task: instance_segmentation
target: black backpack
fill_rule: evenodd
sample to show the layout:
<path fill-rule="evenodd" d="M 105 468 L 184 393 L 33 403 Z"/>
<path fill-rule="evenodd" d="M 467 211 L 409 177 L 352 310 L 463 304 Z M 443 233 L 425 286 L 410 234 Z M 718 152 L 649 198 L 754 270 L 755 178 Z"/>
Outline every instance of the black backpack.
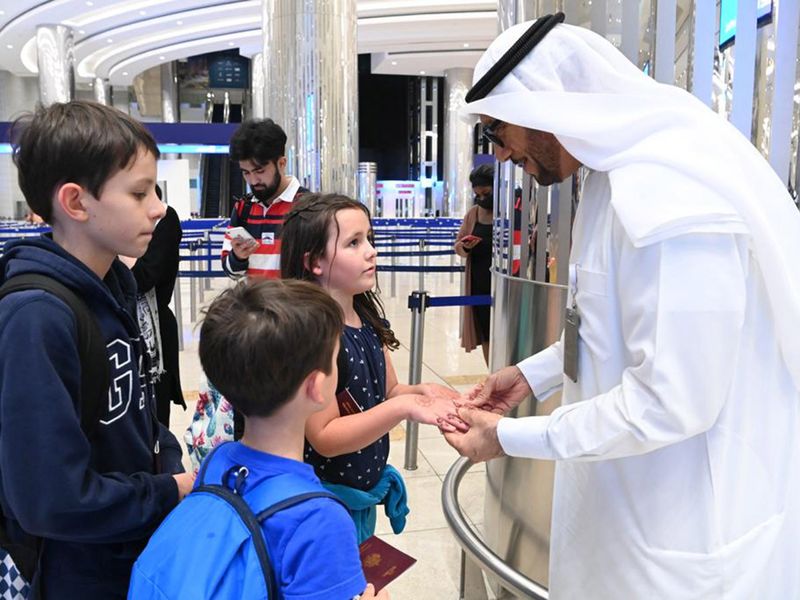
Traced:
<path fill-rule="evenodd" d="M 78 351 L 81 368 L 81 393 L 79 407 L 81 427 L 87 438 L 92 439 L 105 405 L 110 381 L 108 361 L 104 339 L 96 320 L 82 299 L 64 285 L 46 275 L 30 273 L 8 278 L 0 287 L 0 299 L 15 292 L 26 290 L 43 290 L 62 300 L 74 313 L 77 325 Z M 5 526 L 6 516 L 0 513 L 0 548 L 10 555 L 22 577 L 28 582 L 32 582 L 38 564 L 41 548 L 41 539 L 31 536 L 29 543 L 14 543 L 9 539 Z"/>

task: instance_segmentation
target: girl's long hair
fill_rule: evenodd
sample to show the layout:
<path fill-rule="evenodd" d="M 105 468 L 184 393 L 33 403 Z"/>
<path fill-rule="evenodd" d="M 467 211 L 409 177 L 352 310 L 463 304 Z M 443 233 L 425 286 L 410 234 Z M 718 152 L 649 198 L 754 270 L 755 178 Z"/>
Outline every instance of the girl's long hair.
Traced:
<path fill-rule="evenodd" d="M 294 202 L 292 208 L 286 216 L 281 233 L 281 276 L 285 279 L 297 279 L 318 282 L 316 277 L 305 265 L 311 265 L 324 256 L 327 243 L 330 224 L 334 224 L 338 242 L 339 230 L 336 215 L 339 211 L 349 209 L 361 210 L 367 217 L 370 223 L 369 242 L 374 245 L 374 237 L 371 230 L 371 219 L 368 209 L 361 203 L 341 194 L 317 194 L 307 193 Z M 353 296 L 354 308 L 359 316 L 370 324 L 376 332 L 382 344 L 392 350 L 399 348 L 399 342 L 385 318 L 384 308 L 377 294 L 372 289 Z M 329 257 L 332 263 L 335 257 Z"/>

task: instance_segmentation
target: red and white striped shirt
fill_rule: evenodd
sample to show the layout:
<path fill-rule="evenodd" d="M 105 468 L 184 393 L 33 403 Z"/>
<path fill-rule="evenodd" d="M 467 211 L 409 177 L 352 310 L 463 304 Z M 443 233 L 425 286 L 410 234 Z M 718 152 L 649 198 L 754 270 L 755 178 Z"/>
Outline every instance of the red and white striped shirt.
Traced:
<path fill-rule="evenodd" d="M 267 207 L 250 194 L 237 201 L 232 212 L 229 227 L 243 226 L 261 245 L 245 260 L 238 259 L 232 251 L 231 239 L 227 232 L 224 239 L 221 256 L 223 270 L 231 277 L 236 278 L 246 275 L 252 277 L 280 278 L 280 256 L 281 246 L 279 237 L 285 216 L 291 208 L 293 200 L 308 191 L 301 187 L 298 180 L 292 176 L 290 185 Z M 245 219 L 241 219 L 246 202 L 250 202 L 250 210 Z"/>

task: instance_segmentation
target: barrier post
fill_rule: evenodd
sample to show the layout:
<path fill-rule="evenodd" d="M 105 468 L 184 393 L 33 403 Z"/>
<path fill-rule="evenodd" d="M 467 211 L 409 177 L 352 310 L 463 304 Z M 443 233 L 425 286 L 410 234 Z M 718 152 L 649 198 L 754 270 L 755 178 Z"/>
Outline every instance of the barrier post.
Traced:
<path fill-rule="evenodd" d="M 392 253 L 391 260 L 391 264 L 393 268 L 396 266 L 396 258 L 395 253 L 397 247 L 393 244 L 396 240 L 396 236 L 392 234 L 391 239 L 392 244 L 390 248 Z M 391 276 L 391 297 L 395 298 L 396 294 L 396 271 L 392 269 Z"/>
<path fill-rule="evenodd" d="M 418 288 L 420 290 L 424 290 L 424 278 L 425 258 L 423 254 L 422 254 L 425 250 L 425 240 L 420 238 L 419 243 L 419 249 L 420 253 L 419 258 L 419 265 Z"/>
<path fill-rule="evenodd" d="M 212 270 L 212 266 L 211 251 L 212 247 L 210 235 L 210 231 L 206 231 L 205 235 L 206 249 L 206 271 L 208 275 L 204 279 L 205 290 L 207 291 L 211 290 L 211 278 L 210 273 Z"/>
<path fill-rule="evenodd" d="M 420 290 L 412 292 L 409 298 L 409 307 L 412 312 L 410 358 L 409 369 L 409 385 L 415 385 L 421 382 L 422 361 L 424 332 L 424 319 L 428 301 L 428 296 L 427 292 Z M 406 420 L 406 429 L 405 462 L 403 467 L 407 470 L 417 470 L 418 423 Z"/>
<path fill-rule="evenodd" d="M 455 258 L 456 254 L 454 249 L 451 248 L 450 261 L 450 267 L 454 269 L 455 265 Z M 450 283 L 454 283 L 454 275 L 455 271 L 451 269 L 450 274 Z M 454 239 L 454 246 L 455 244 L 455 237 Z"/>
<path fill-rule="evenodd" d="M 204 293 L 205 283 L 204 285 L 205 276 L 201 279 L 196 277 L 197 281 L 196 287 L 198 298 L 198 304 L 202 305 L 204 302 Z M 196 266 L 193 270 L 199 275 L 200 271 L 204 270 L 204 266 L 201 259 L 200 261 L 193 261 Z M 203 252 L 203 245 L 202 240 L 198 240 L 198 244 L 196 250 L 196 256 Z"/>
<path fill-rule="evenodd" d="M 195 323 L 197 320 L 197 278 L 191 275 L 190 276 L 190 313 L 191 323 Z M 190 246 L 190 259 L 194 257 L 195 253 L 194 245 L 193 242 Z M 190 274 L 193 270 L 194 261 L 190 260 L 189 262 L 190 266 Z"/>
<path fill-rule="evenodd" d="M 175 283 L 173 295 L 174 312 L 178 328 L 178 347 L 179 351 L 184 351 L 183 328 L 182 313 L 181 290 L 181 278 L 177 276 Z"/>

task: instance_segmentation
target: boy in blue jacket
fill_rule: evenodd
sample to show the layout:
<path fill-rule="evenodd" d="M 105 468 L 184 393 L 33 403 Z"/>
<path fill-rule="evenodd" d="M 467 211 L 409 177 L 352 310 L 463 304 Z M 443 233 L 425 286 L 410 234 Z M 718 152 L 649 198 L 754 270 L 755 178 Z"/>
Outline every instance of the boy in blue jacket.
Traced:
<path fill-rule="evenodd" d="M 165 214 L 155 190 L 158 149 L 151 135 L 138 123 L 117 110 L 94 103 L 74 101 L 42 108 L 12 124 L 12 142 L 20 187 L 31 209 L 52 226 L 52 235 L 9 242 L 0 263 L 0 282 L 25 273 L 41 273 L 63 284 L 84 301 L 100 329 L 107 350 L 110 387 L 99 420 L 89 439 L 80 426 L 81 376 L 75 313 L 62 301 L 44 290 L 17 291 L 0 300 L 0 500 L 4 529 L 14 544 L 38 544 L 39 562 L 32 588 L 41 599 L 109 599 L 126 597 L 132 565 L 156 526 L 191 488 L 193 477 L 180 472 L 181 449 L 174 437 L 157 422 L 152 385 L 147 379 L 135 309 L 136 285 L 132 275 L 116 255 L 140 256 L 145 252 L 157 221 Z"/>
<path fill-rule="evenodd" d="M 193 600 L 201 598 L 235 598 L 239 600 L 261 600 L 266 597 L 265 569 L 258 560 L 252 536 L 242 537 L 232 507 L 202 486 L 220 484 L 235 491 L 256 515 L 274 505 L 286 507 L 260 521 L 278 598 L 297 600 L 349 600 L 360 595 L 363 600 L 389 600 L 386 589 L 375 595 L 373 586 L 367 586 L 360 562 L 354 524 L 345 507 L 332 497 L 316 497 L 324 489 L 311 466 L 303 462 L 305 424 L 309 416 L 324 409 L 334 398 L 337 379 L 337 350 L 343 324 L 340 307 L 323 289 L 311 283 L 288 280 L 250 280 L 223 292 L 209 307 L 200 334 L 199 355 L 208 379 L 244 417 L 245 427 L 241 441 L 222 444 L 204 460 L 196 485 L 201 486 L 165 520 L 134 567 L 129 598 L 133 600 Z M 307 498 L 300 503 L 288 505 L 287 497 Z M 286 494 L 287 489 L 303 489 L 302 495 Z"/>

